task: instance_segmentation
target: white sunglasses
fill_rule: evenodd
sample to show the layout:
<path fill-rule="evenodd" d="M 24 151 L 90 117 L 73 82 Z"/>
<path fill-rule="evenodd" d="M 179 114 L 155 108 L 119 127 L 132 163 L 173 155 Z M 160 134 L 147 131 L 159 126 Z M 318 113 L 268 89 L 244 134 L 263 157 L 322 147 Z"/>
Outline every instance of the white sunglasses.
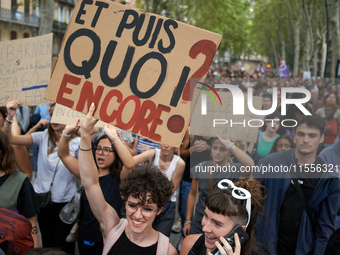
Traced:
<path fill-rule="evenodd" d="M 227 179 L 222 179 L 218 184 L 218 188 L 221 189 L 225 189 L 232 188 L 232 196 L 237 199 L 243 200 L 247 200 L 246 203 L 246 208 L 248 215 L 248 220 L 246 226 L 247 227 L 250 221 L 251 209 L 251 195 L 249 191 L 243 188 L 238 187 L 234 185 L 234 184 L 231 180 Z"/>

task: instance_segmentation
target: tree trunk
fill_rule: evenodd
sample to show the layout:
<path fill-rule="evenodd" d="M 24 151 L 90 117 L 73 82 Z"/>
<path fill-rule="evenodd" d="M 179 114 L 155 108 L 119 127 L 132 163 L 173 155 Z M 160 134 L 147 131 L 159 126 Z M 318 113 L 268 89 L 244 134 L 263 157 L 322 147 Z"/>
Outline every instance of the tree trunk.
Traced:
<path fill-rule="evenodd" d="M 311 43 L 311 39 L 310 34 L 308 28 L 306 32 L 307 33 L 306 38 L 305 44 L 303 52 L 303 67 L 304 71 L 310 71 L 310 59 Z"/>
<path fill-rule="evenodd" d="M 331 67 L 330 74 L 331 72 L 330 78 L 335 78 L 336 74 L 336 67 L 338 59 L 338 45 L 336 31 L 334 30 L 337 30 L 335 22 L 332 22 L 331 37 L 332 46 L 331 48 L 332 56 L 331 63 Z"/>
<path fill-rule="evenodd" d="M 286 60 L 285 57 L 285 42 L 283 38 L 283 36 L 281 33 L 281 56 L 284 62 Z"/>
<path fill-rule="evenodd" d="M 320 51 L 320 47 L 318 46 L 316 46 L 314 50 L 313 63 L 313 68 L 312 77 L 317 77 L 317 73 L 318 69 L 317 63 L 318 59 L 318 55 Z"/>
<path fill-rule="evenodd" d="M 55 7 L 54 4 L 55 4 L 54 0 L 42 0 L 44 1 L 40 1 L 41 12 L 41 16 L 39 30 L 39 35 L 42 35 L 47 34 L 52 32 L 53 21 L 54 15 L 54 11 Z"/>
<path fill-rule="evenodd" d="M 299 66 L 300 48 L 300 24 L 296 24 L 294 30 L 294 68 L 293 75 L 294 77 L 298 75 Z"/>
<path fill-rule="evenodd" d="M 335 30 L 337 38 L 338 52 L 338 58 L 340 61 L 340 2 L 338 0 L 334 0 L 332 5 L 334 6 L 334 16 L 336 25 L 336 29 Z"/>
<path fill-rule="evenodd" d="M 146 12 L 149 12 L 150 1 L 149 0 L 145 0 L 145 8 Z"/>
<path fill-rule="evenodd" d="M 277 57 L 275 44 L 272 36 L 271 38 L 271 42 L 274 55 L 275 66 L 276 66 L 279 71 L 279 68 L 278 57 Z"/>
<path fill-rule="evenodd" d="M 325 32 L 323 33 L 322 34 L 321 51 L 321 60 L 320 73 L 320 77 L 323 77 L 325 68 L 326 57 L 327 53 L 327 47 L 326 36 L 326 32 Z"/>
<path fill-rule="evenodd" d="M 306 41 L 305 45 L 304 50 L 305 71 L 310 71 L 310 61 L 313 54 L 314 48 L 313 34 L 312 25 L 312 21 L 314 1 L 310 2 L 307 4 L 305 0 L 302 0 L 302 5 L 304 12 L 306 28 Z"/>

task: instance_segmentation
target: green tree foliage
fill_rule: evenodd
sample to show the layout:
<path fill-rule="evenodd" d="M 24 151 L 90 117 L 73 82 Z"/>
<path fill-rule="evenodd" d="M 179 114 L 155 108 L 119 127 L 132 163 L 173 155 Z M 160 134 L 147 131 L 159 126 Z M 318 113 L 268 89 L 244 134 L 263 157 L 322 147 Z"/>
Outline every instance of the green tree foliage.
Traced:
<path fill-rule="evenodd" d="M 233 54 L 241 55 L 248 52 L 248 45 L 247 43 L 249 36 L 251 22 L 249 20 L 251 14 L 249 10 L 250 4 L 249 0 L 208 0 L 170 0 L 166 1 L 158 0 L 149 0 L 145 1 L 137 1 L 137 7 L 157 14 L 161 14 L 173 19 L 218 33 L 223 35 L 221 43 L 218 51 L 223 53 L 227 49 Z"/>

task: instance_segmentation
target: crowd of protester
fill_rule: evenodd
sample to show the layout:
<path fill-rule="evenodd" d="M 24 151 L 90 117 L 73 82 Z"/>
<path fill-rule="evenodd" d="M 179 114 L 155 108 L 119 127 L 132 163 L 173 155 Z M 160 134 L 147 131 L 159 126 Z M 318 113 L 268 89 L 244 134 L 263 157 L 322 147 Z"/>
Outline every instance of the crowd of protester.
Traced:
<path fill-rule="evenodd" d="M 35 249 L 39 246 L 37 224 L 41 233 L 43 249 L 59 248 L 68 254 L 75 254 L 75 240 L 80 254 L 209 254 L 215 246 L 223 254 L 325 254 L 333 254 L 339 247 L 340 210 L 339 197 L 340 137 L 340 82 L 317 78 L 304 81 L 302 77 L 292 78 L 281 78 L 256 72 L 252 75 L 242 72 L 230 72 L 226 70 L 213 70 L 207 75 L 217 84 L 233 84 L 248 94 L 250 88 L 254 96 L 262 97 L 262 110 L 275 109 L 273 113 L 264 117 L 265 123 L 258 133 L 257 141 L 253 143 L 219 137 L 204 137 L 191 134 L 188 128 L 179 148 L 159 144 L 119 129 L 93 127 L 97 123 L 92 117 L 96 105 L 90 106 L 88 114 L 79 127 L 78 122 L 71 125 L 49 123 L 56 103 L 37 107 L 32 115 L 15 100 L 8 102 L 6 107 L 0 107 L 0 122 L 2 129 L 0 136 L 0 197 L 8 191 L 1 188 L 11 176 L 18 173 L 15 197 L 10 197 L 11 203 L 0 198 L 0 206 L 17 211 L 31 221 Z M 311 99 L 302 105 L 313 115 L 307 117 L 294 105 L 288 105 L 286 117 L 281 115 L 281 89 L 287 87 L 303 87 L 310 91 Z M 81 183 L 83 187 L 81 194 L 81 211 L 79 221 L 74 225 L 63 223 L 59 217 L 60 211 L 73 196 Z M 245 173 L 240 171 L 241 167 L 256 167 L 260 169 L 290 165 L 299 170 L 293 175 L 283 171 L 278 175 L 261 176 L 259 172 Z M 211 173 L 204 177 L 193 175 L 195 167 L 206 168 L 214 166 L 233 167 L 238 170 L 230 175 Z M 241 246 L 239 237 L 235 235 L 235 248 L 231 248 L 224 238 L 237 223 L 245 230 L 250 238 Z M 35 194 L 50 191 L 52 204 L 40 209 Z M 168 238 L 172 232 L 181 232 L 183 243 L 171 245 Z M 294 119 L 297 124 L 294 128 L 280 125 L 282 119 Z M 292 99 L 305 98 L 302 93 L 291 93 L 287 96 Z M 32 150 L 33 144 L 35 159 L 31 167 L 28 150 Z M 181 218 L 174 223 L 176 207 Z M 328 170 L 311 172 L 311 168 Z M 77 229 L 77 237 L 69 238 L 75 234 L 73 229 Z M 228 184 L 224 189 L 222 183 Z M 1 245 L 0 249 L 7 249 Z"/>

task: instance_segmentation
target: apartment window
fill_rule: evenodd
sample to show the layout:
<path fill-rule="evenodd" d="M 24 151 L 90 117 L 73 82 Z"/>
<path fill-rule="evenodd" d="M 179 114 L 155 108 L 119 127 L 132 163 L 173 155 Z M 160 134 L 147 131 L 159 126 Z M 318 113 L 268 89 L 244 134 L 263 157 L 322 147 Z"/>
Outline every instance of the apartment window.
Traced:
<path fill-rule="evenodd" d="M 17 32 L 12 30 L 10 33 L 10 37 L 12 41 L 13 40 L 17 39 Z"/>
<path fill-rule="evenodd" d="M 59 5 L 58 11 L 59 9 L 59 17 L 58 18 L 59 22 L 64 22 L 64 7 L 60 6 Z"/>
<path fill-rule="evenodd" d="M 23 36 L 25 38 L 29 38 L 29 36 L 30 38 L 29 33 L 25 32 Z"/>

